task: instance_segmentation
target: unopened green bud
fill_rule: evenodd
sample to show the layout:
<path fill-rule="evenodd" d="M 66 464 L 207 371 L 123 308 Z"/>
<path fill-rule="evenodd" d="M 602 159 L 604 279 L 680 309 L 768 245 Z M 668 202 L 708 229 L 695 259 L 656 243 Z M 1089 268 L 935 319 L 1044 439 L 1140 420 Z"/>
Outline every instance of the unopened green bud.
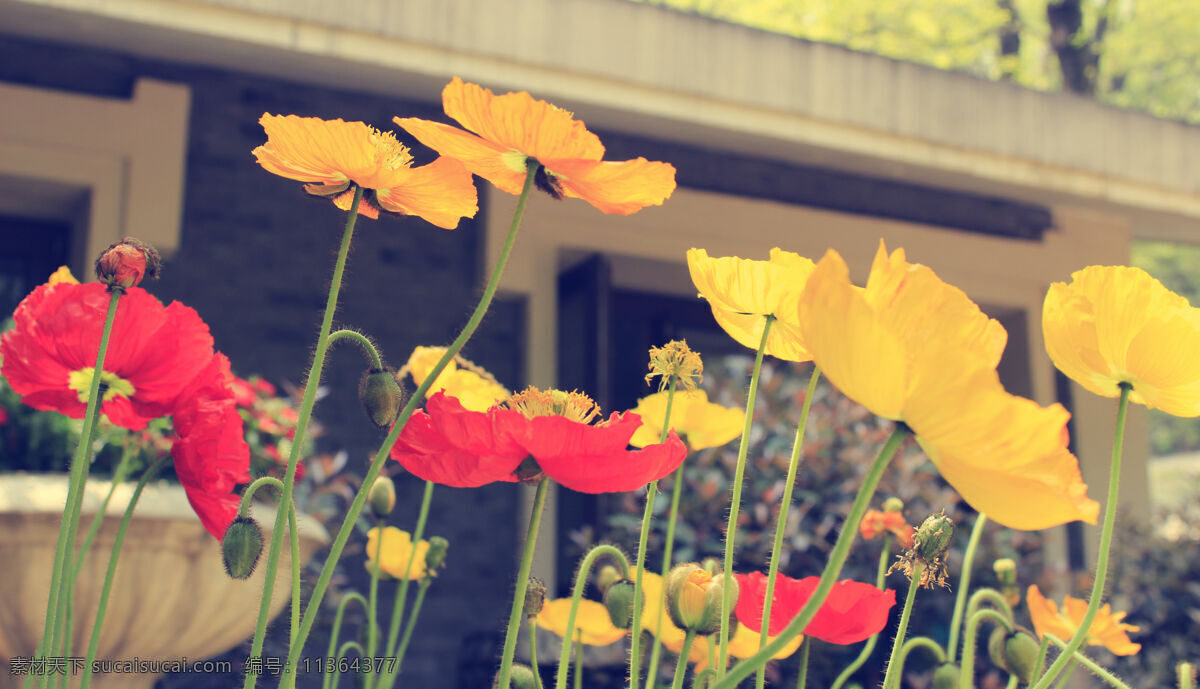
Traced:
<path fill-rule="evenodd" d="M 993 569 L 999 580 L 1006 584 L 1014 583 L 1016 579 L 1016 564 L 1014 560 L 1010 558 L 999 558 L 993 562 Z"/>
<path fill-rule="evenodd" d="M 665 587 L 666 608 L 670 619 L 681 629 L 694 631 L 700 635 L 708 635 L 717 631 L 721 625 L 722 601 L 726 585 L 731 587 L 730 606 L 731 618 L 738 594 L 736 579 L 721 574 L 713 575 L 707 570 L 694 563 L 677 565 L 669 572 Z"/>
<path fill-rule="evenodd" d="M 390 514 L 396 504 L 396 489 L 393 481 L 388 476 L 378 476 L 372 485 L 368 497 L 368 505 L 373 515 L 377 518 L 382 519 Z"/>
<path fill-rule="evenodd" d="M 226 531 L 222 540 L 222 551 L 224 566 L 228 575 L 235 579 L 248 579 L 253 573 L 263 549 L 264 540 L 261 529 L 252 518 L 238 516 Z"/>
<path fill-rule="evenodd" d="M 544 606 L 547 590 L 544 584 L 539 578 L 531 576 L 528 581 L 523 606 L 523 613 L 526 618 L 534 618 L 540 613 Z"/>
<path fill-rule="evenodd" d="M 902 512 L 904 508 L 904 503 L 899 497 L 891 497 L 884 501 L 882 507 L 884 512 Z"/>
<path fill-rule="evenodd" d="M 511 667 L 510 676 L 510 685 L 511 689 L 537 689 L 537 684 L 534 673 L 530 667 L 526 665 L 518 663 L 514 663 Z M 498 672 L 493 681 L 493 689 L 499 686 L 499 674 Z"/>
<path fill-rule="evenodd" d="M 944 663 L 934 671 L 932 684 L 934 689 L 958 689 L 960 676 L 960 668 L 956 665 L 952 663 Z"/>
<path fill-rule="evenodd" d="M 953 537 L 954 527 L 951 519 L 943 513 L 929 516 L 918 529 L 915 538 L 915 550 L 920 557 L 929 562 L 937 561 L 940 555 L 947 550 Z"/>
<path fill-rule="evenodd" d="M 1034 671 L 1040 651 L 1040 645 L 1037 639 L 1022 630 L 1007 636 L 1005 642 L 1004 655 L 1008 671 L 1018 677 L 1022 682 L 1027 684 L 1032 681 Z"/>
<path fill-rule="evenodd" d="M 1008 633 L 1003 627 L 995 627 L 989 636 L 987 648 L 989 657 L 992 663 L 999 668 L 1008 672 L 1008 667 L 1005 655 L 1005 644 Z"/>
<path fill-rule="evenodd" d="M 381 429 L 390 427 L 395 421 L 404 402 L 405 393 L 396 380 L 394 372 L 389 368 L 371 369 L 365 372 L 360 380 L 359 397 L 371 422 Z"/>
<path fill-rule="evenodd" d="M 436 576 L 436 571 L 443 566 L 446 556 L 448 548 L 448 540 L 439 536 L 435 536 L 428 539 L 429 547 L 426 553 L 425 560 L 428 576 Z"/>
<path fill-rule="evenodd" d="M 607 610 L 610 619 L 614 626 L 620 629 L 630 629 L 633 625 L 633 614 L 635 587 L 634 582 L 625 580 L 615 582 L 608 587 L 604 594 L 603 603 Z"/>
<path fill-rule="evenodd" d="M 598 571 L 596 577 L 596 585 L 602 594 L 613 584 L 623 579 L 617 567 L 610 565 L 604 565 Z"/>
<path fill-rule="evenodd" d="M 723 564 L 720 558 L 710 557 L 705 558 L 701 561 L 700 565 L 711 574 L 718 574 L 722 569 Z"/>

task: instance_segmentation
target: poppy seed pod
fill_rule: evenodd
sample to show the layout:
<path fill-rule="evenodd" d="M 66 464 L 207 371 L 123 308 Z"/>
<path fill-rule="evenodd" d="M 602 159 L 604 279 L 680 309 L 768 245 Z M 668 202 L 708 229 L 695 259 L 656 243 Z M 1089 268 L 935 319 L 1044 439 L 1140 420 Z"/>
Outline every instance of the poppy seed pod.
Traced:
<path fill-rule="evenodd" d="M 1040 650 L 1040 643 L 1030 634 L 1023 631 L 1017 631 L 1005 637 L 1004 655 L 1008 671 L 1018 677 L 1022 682 L 1027 684 L 1032 681 L 1035 667 Z"/>
<path fill-rule="evenodd" d="M 393 371 L 387 367 L 380 369 L 371 369 L 365 372 L 360 380 L 359 397 L 371 422 L 379 428 L 388 428 L 395 421 L 404 402 L 405 393 L 397 382 Z"/>
<path fill-rule="evenodd" d="M 943 513 L 929 516 L 920 526 L 915 537 L 915 547 L 917 554 L 927 561 L 932 562 L 936 561 L 942 553 L 946 551 L 950 544 L 954 533 L 954 526 L 952 520 Z"/>
<path fill-rule="evenodd" d="M 720 629 L 722 602 L 726 585 L 732 588 L 730 616 L 733 616 L 738 594 L 738 585 L 735 579 L 721 574 L 712 575 L 709 571 L 694 563 L 675 566 L 668 575 L 665 586 L 666 611 L 674 624 L 682 629 L 694 631 L 700 635 L 709 635 Z"/>
<path fill-rule="evenodd" d="M 154 248 L 134 238 L 127 238 L 110 246 L 96 259 L 95 268 L 98 280 L 110 287 L 128 288 L 139 285 L 145 277 L 156 278 L 161 265 L 160 256 Z"/>
<path fill-rule="evenodd" d="M 539 578 L 530 576 L 526 588 L 526 593 L 523 604 L 523 611 L 524 615 L 527 619 L 536 617 L 544 607 L 547 590 L 544 584 Z"/>
<path fill-rule="evenodd" d="M 596 576 L 596 585 L 602 594 L 606 592 L 611 585 L 623 579 L 618 569 L 612 565 L 604 565 L 599 570 Z"/>
<path fill-rule="evenodd" d="M 448 548 L 448 543 L 447 539 L 437 536 L 429 538 L 429 544 L 425 559 L 426 568 L 429 576 L 436 576 L 436 570 L 443 566 Z"/>
<path fill-rule="evenodd" d="M 614 626 L 620 629 L 630 629 L 633 625 L 633 613 L 635 589 L 634 581 L 622 580 L 610 585 L 604 593 L 603 603 L 608 612 L 609 617 Z"/>
<path fill-rule="evenodd" d="M 934 671 L 932 683 L 934 689 L 958 689 L 961 669 L 956 665 L 952 663 L 943 663 Z"/>
<path fill-rule="evenodd" d="M 231 578 L 245 580 L 252 575 L 263 549 L 264 539 L 260 528 L 253 519 L 246 517 L 237 517 L 226 531 L 222 540 L 222 548 L 223 562 L 227 573 Z"/>
<path fill-rule="evenodd" d="M 368 504 L 373 515 L 377 518 L 382 519 L 390 514 L 396 504 L 396 492 L 394 483 L 388 476 L 378 476 L 372 485 L 368 497 Z"/>

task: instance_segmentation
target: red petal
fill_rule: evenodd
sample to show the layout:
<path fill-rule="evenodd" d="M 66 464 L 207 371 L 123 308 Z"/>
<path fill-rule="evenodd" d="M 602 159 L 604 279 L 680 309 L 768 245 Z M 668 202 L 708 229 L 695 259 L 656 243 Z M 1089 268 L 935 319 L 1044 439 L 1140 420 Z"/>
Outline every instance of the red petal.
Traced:
<path fill-rule="evenodd" d="M 850 644 L 865 640 L 882 630 L 886 625 L 890 609 L 895 605 L 895 592 L 891 589 L 883 591 L 869 584 L 848 580 L 836 582 L 819 610 L 804 630 L 804 634 L 835 644 Z M 777 635 L 790 623 L 806 604 L 819 583 L 819 577 L 808 577 L 798 580 L 778 573 L 768 634 Z M 735 611 L 739 621 L 754 631 L 761 629 L 767 577 L 760 572 L 753 572 L 747 575 L 734 574 L 739 584 L 739 598 Z"/>
<path fill-rule="evenodd" d="M 641 424 L 640 416 L 632 413 L 618 414 L 614 413 L 607 423 L 593 426 L 558 417 L 539 417 L 531 420 L 529 433 L 521 442 L 548 476 L 567 488 L 585 493 L 623 492 L 638 489 L 673 472 L 686 457 L 686 448 L 673 430 L 666 442 L 631 451 L 627 449 L 630 438 Z"/>
<path fill-rule="evenodd" d="M 507 410 L 493 409 L 486 412 L 473 412 L 464 409 L 457 399 L 438 392 L 427 401 L 428 413 L 418 411 L 410 418 L 389 455 L 418 478 L 453 487 L 475 487 L 498 481 L 515 481 L 514 471 L 526 455 L 525 450 L 513 442 L 512 435 L 524 427 L 526 420 L 520 413 Z"/>

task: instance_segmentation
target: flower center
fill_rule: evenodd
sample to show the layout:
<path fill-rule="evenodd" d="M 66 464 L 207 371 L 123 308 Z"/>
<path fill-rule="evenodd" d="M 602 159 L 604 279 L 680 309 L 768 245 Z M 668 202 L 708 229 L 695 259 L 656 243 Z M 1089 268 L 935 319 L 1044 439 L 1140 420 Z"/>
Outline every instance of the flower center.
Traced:
<path fill-rule="evenodd" d="M 580 423 L 589 423 L 601 412 L 595 402 L 587 395 L 577 391 L 567 392 L 556 390 L 543 390 L 530 386 L 524 391 L 514 394 L 502 405 L 506 408 L 516 410 L 530 418 L 545 416 L 561 416 Z"/>
<path fill-rule="evenodd" d="M 135 392 L 134 386 L 128 381 L 109 371 L 102 371 L 101 376 L 101 384 L 104 390 L 102 402 L 109 401 L 119 394 L 128 398 L 133 396 Z M 68 387 L 77 392 L 80 402 L 87 403 L 89 399 L 89 392 L 94 370 L 94 367 L 86 367 L 70 373 L 68 377 Z"/>
<path fill-rule="evenodd" d="M 389 170 L 393 170 L 410 167 L 413 159 L 409 149 L 398 141 L 393 132 L 381 132 L 372 128 L 371 133 L 371 140 L 377 151 L 381 165 Z"/>

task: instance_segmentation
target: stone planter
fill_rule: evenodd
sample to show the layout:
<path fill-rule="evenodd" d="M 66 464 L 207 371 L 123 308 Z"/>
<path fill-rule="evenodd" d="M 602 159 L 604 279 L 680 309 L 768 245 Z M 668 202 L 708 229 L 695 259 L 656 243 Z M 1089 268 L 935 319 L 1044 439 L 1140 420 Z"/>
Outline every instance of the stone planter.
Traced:
<path fill-rule="evenodd" d="M 128 530 L 118 564 L 96 658 L 117 661 L 198 661 L 226 651 L 253 635 L 266 569 L 260 566 L 248 581 L 233 581 L 224 573 L 219 543 L 202 527 L 180 486 L 158 481 L 145 487 Z M 0 474 L 0 657 L 0 688 L 19 687 L 27 677 L 12 675 L 7 661 L 12 658 L 32 656 L 41 637 L 56 541 L 67 489 L 67 475 Z M 72 656 L 84 657 L 113 541 L 134 484 L 119 486 L 76 582 Z M 90 687 L 151 688 L 161 673 L 153 670 L 139 674 L 94 674 Z M 300 554 L 305 562 L 328 541 L 328 535 L 317 521 L 299 514 Z M 81 539 L 109 488 L 107 480 L 91 480 L 85 490 L 80 531 Z M 285 543 L 271 605 L 272 616 L 278 614 L 290 599 L 290 556 Z M 269 537 L 275 511 L 259 504 L 252 513 Z M 78 676 L 69 686 L 78 686 Z"/>

